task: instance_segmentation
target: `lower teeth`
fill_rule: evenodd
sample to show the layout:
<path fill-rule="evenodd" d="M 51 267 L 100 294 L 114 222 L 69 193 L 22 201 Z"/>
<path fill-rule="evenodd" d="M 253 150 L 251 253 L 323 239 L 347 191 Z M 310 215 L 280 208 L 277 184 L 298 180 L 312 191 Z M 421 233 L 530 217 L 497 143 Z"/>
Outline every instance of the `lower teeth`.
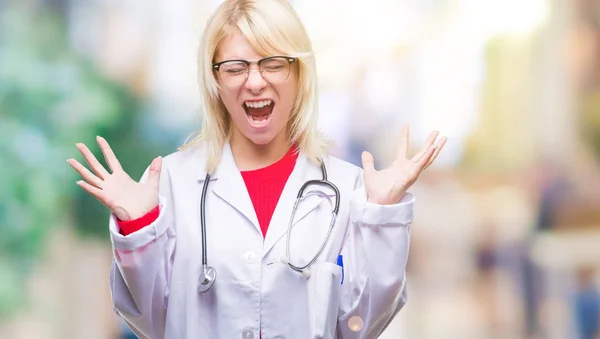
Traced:
<path fill-rule="evenodd" d="M 268 115 L 260 116 L 256 117 L 256 116 L 249 115 L 250 119 L 253 121 L 258 122 L 265 121 L 268 117 Z"/>

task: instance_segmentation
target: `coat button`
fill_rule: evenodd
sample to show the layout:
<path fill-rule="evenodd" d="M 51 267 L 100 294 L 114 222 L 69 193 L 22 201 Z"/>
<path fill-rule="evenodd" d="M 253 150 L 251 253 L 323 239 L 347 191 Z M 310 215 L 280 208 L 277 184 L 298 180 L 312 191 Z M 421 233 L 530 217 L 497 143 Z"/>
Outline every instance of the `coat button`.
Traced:
<path fill-rule="evenodd" d="M 244 255 L 244 259 L 246 263 L 251 264 L 255 262 L 257 257 L 257 255 L 255 252 L 251 251 L 247 251 Z"/>
<path fill-rule="evenodd" d="M 254 333 L 251 328 L 245 328 L 242 333 L 242 338 L 245 339 L 253 339 L 254 337 Z"/>
<path fill-rule="evenodd" d="M 356 332 L 360 331 L 363 327 L 363 321 L 361 317 L 357 316 L 351 316 L 353 317 L 349 318 L 348 323 L 349 329 L 354 332 Z"/>

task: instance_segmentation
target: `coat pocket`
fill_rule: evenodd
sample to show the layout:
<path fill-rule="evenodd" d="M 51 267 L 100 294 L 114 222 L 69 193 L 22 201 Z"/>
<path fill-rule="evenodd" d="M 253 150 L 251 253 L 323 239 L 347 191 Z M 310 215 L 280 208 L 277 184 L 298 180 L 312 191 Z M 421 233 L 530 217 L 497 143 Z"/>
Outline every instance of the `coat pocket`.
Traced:
<path fill-rule="evenodd" d="M 342 269 L 338 264 L 327 262 L 316 262 L 311 267 L 310 289 L 314 294 L 313 304 L 311 305 L 313 318 L 313 332 L 311 338 L 317 339 L 331 339 L 335 338 L 336 328 L 340 302 L 340 294 L 342 274 Z"/>

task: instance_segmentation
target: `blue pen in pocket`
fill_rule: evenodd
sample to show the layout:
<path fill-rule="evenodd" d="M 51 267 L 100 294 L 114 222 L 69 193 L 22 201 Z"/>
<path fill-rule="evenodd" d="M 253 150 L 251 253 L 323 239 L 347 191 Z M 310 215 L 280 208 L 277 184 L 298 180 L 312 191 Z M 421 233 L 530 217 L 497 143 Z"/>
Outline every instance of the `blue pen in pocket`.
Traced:
<path fill-rule="evenodd" d="M 342 269 L 342 275 L 341 284 L 343 284 L 344 280 L 344 268 L 343 261 L 343 257 L 341 254 L 338 256 L 337 263 Z"/>

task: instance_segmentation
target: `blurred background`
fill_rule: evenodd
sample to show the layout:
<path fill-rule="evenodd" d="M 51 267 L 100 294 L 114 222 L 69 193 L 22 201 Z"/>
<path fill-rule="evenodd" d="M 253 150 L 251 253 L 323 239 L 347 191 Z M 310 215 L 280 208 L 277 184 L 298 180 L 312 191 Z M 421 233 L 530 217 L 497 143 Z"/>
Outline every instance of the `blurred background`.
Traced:
<path fill-rule="evenodd" d="M 436 164 L 423 175 L 413 189 L 417 199 L 409 268 L 409 302 L 381 338 L 415 338 L 600 339 L 600 0 L 293 0 L 313 41 L 320 79 L 320 127 L 336 140 L 335 154 L 360 166 L 360 151 L 371 150 L 382 167 L 392 160 L 401 123 L 410 122 L 414 148 L 419 147 L 430 130 L 437 129 L 450 139 Z M 99 155 L 94 136 L 102 135 L 110 142 L 126 170 L 137 178 L 155 156 L 171 153 L 200 125 L 196 75 L 196 50 L 205 21 L 220 0 L 84 0 L 0 0 L 0 338 L 21 339 L 69 338 L 104 339 L 134 338 L 112 311 L 108 282 L 111 252 L 107 229 L 108 211 L 74 184 L 78 177 L 65 161 L 71 156 L 81 160 L 74 143 L 85 142 Z"/>

